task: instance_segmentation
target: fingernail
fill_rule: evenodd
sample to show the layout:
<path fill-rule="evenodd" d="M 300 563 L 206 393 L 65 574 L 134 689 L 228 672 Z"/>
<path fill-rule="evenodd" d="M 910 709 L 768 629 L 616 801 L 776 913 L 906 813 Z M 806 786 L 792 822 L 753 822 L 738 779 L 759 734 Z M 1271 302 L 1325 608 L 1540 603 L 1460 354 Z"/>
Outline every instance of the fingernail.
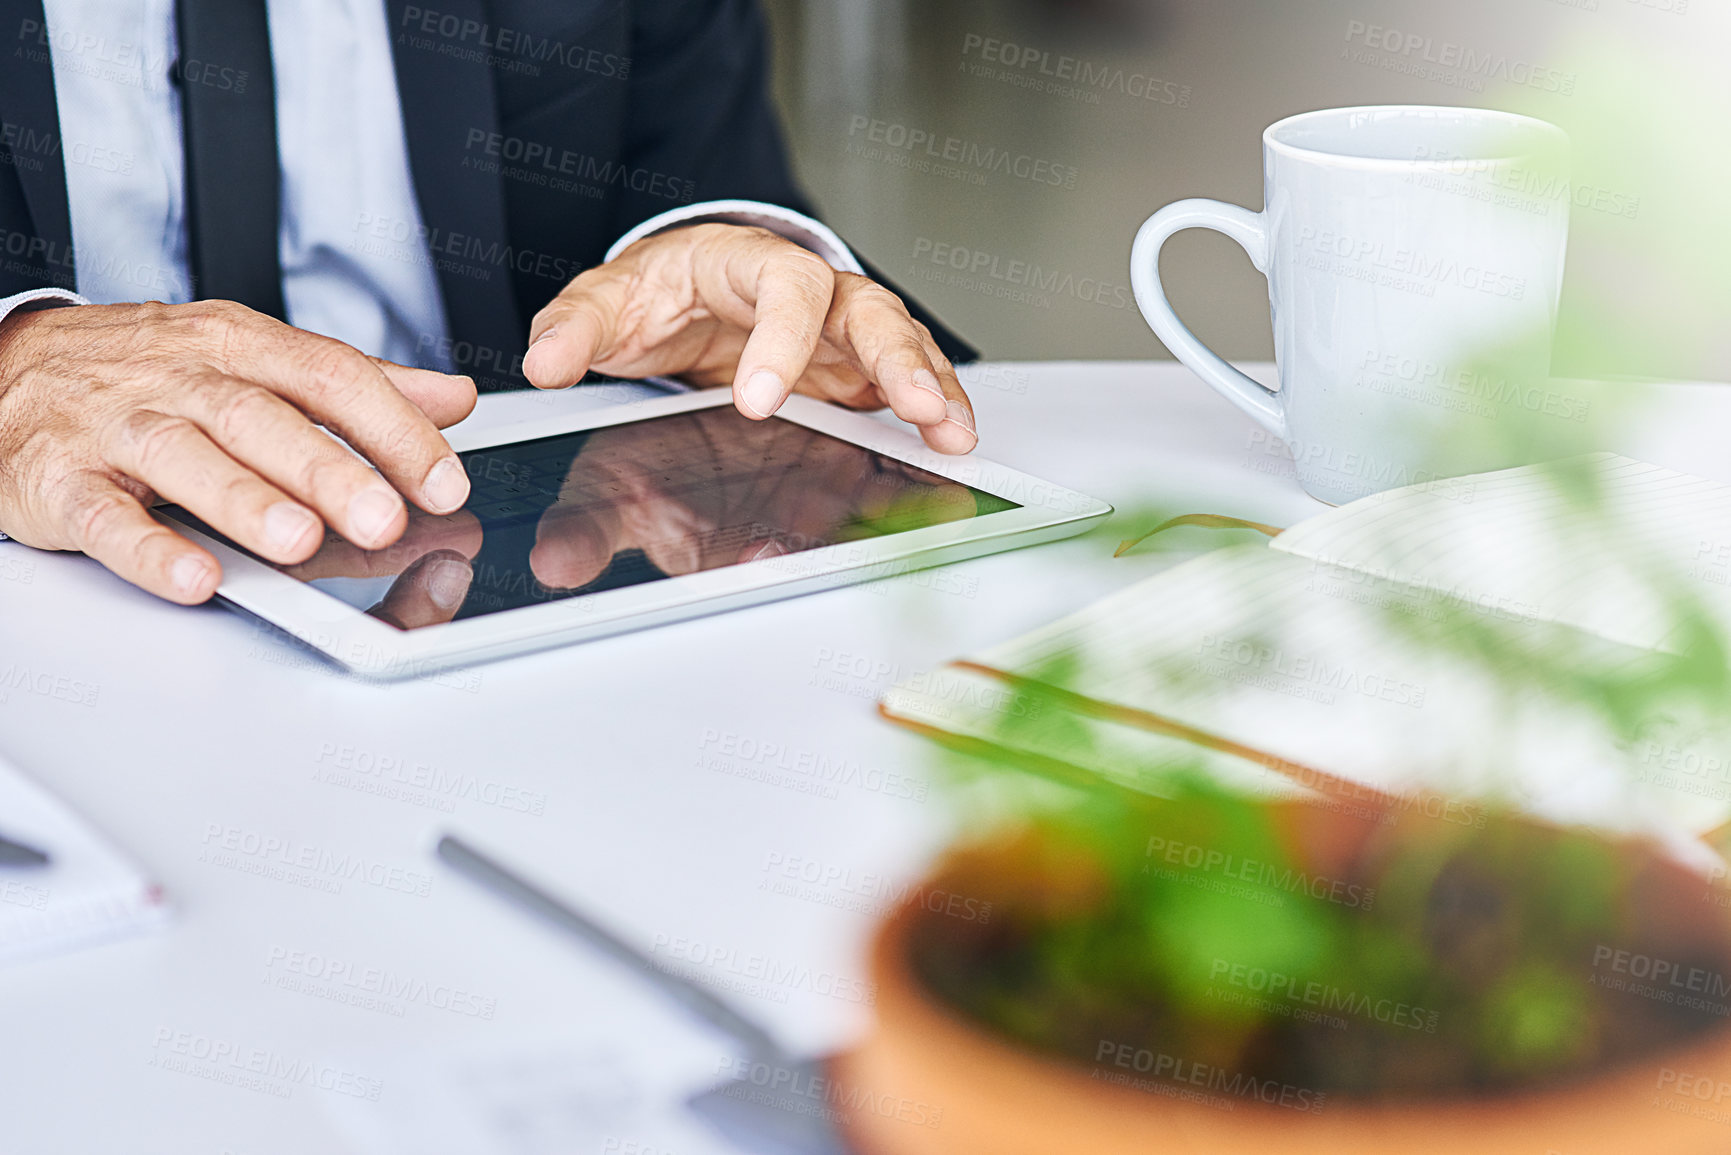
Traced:
<path fill-rule="evenodd" d="M 467 563 L 456 559 L 443 559 L 433 563 L 426 579 L 425 589 L 430 599 L 441 611 L 454 611 L 466 598 L 472 579 L 472 569 Z"/>
<path fill-rule="evenodd" d="M 915 386 L 936 396 L 941 400 L 945 399 L 940 385 L 936 375 L 929 370 L 921 368 L 914 373 L 912 380 Z"/>
<path fill-rule="evenodd" d="M 423 486 L 423 494 L 429 506 L 437 513 L 449 513 L 460 507 L 469 496 L 470 484 L 460 460 L 453 456 L 444 458 L 429 472 Z"/>
<path fill-rule="evenodd" d="M 960 402 L 952 400 L 946 403 L 946 415 L 945 420 L 959 425 L 971 435 L 977 436 L 974 419 L 968 408 Z"/>
<path fill-rule="evenodd" d="M 741 400 L 746 408 L 759 417 L 766 417 L 772 414 L 783 400 L 785 388 L 781 379 L 774 371 L 760 370 L 747 379 L 741 391 Z"/>
<path fill-rule="evenodd" d="M 375 543 L 381 541 L 401 512 L 403 504 L 391 491 L 378 487 L 369 487 L 352 498 L 347 509 L 351 527 L 362 541 L 358 544 Z"/>
<path fill-rule="evenodd" d="M 545 331 L 531 343 L 531 349 L 555 336 L 558 330 L 556 325 Z"/>
<path fill-rule="evenodd" d="M 273 550 L 281 554 L 290 555 L 297 553 L 310 534 L 317 533 L 320 524 L 316 516 L 301 506 L 287 502 L 278 502 L 267 510 L 264 521 L 264 537 Z"/>
<path fill-rule="evenodd" d="M 209 577 L 209 565 L 199 557 L 188 555 L 175 560 L 171 570 L 171 581 L 176 590 L 183 596 L 189 598 L 196 597 L 203 592 Z"/>

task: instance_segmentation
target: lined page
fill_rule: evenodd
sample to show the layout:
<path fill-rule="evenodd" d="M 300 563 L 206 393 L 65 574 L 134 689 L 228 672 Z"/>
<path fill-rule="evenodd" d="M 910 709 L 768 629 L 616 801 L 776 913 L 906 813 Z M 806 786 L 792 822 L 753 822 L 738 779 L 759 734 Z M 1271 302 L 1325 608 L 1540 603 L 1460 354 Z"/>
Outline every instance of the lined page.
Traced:
<path fill-rule="evenodd" d="M 1375 495 L 1301 523 L 1273 540 L 1274 549 L 1457 597 L 1461 602 L 1538 620 L 1565 623 L 1618 642 L 1649 649 L 1675 650 L 1683 643 L 1682 623 L 1697 613 L 1723 633 L 1731 632 L 1731 486 L 1605 453 L 1582 461 L 1595 493 L 1587 502 L 1571 496 L 1550 467 L 1533 466 Z"/>
<path fill-rule="evenodd" d="M 1673 732 L 1632 744 L 1589 705 L 1527 678 L 1500 675 L 1448 640 L 1462 630 L 1494 630 L 1504 644 L 1565 657 L 1575 670 L 1628 676 L 1661 659 L 1655 654 L 1563 626 L 1484 611 L 1462 614 L 1442 595 L 1256 545 L 1219 550 L 1173 568 L 1043 629 L 974 656 L 984 666 L 1026 674 L 1098 702 L 1141 710 L 1373 790 L 1404 797 L 1425 793 L 1502 802 L 1557 821 L 1668 835 L 1705 832 L 1731 816 L 1731 784 L 1664 774 L 1667 752 L 1684 747 L 1731 751 L 1708 719 L 1666 719 Z M 1127 779 L 1178 756 L 1181 744 L 1110 721 L 1038 716 L 1028 701 L 963 671 L 904 684 L 884 699 L 886 715 L 919 725 L 983 738 Z M 1204 760 L 1254 787 L 1274 790 L 1273 774 L 1242 760 L 1209 753 Z"/>

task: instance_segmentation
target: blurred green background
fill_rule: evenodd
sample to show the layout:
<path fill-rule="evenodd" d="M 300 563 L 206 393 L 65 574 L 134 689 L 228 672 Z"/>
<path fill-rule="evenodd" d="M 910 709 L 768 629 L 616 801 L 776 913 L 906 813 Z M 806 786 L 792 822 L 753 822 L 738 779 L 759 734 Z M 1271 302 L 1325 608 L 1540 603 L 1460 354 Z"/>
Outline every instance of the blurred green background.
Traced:
<path fill-rule="evenodd" d="M 1557 371 L 1731 380 L 1731 279 L 1719 257 L 1730 249 L 1719 180 L 1731 95 L 1722 53 L 1731 40 L 1731 4 L 1719 0 L 766 0 L 775 34 L 777 92 L 801 176 L 831 222 L 861 251 L 996 359 L 1141 359 L 1168 355 L 1143 323 L 1128 290 L 1127 249 L 1146 215 L 1173 199 L 1204 195 L 1261 208 L 1260 130 L 1279 117 L 1314 108 L 1365 103 L 1453 104 L 1512 109 L 1554 121 L 1575 136 L 1575 205 L 1560 347 L 1593 351 L 1560 353 Z M 1233 359 L 1271 359 L 1266 284 L 1231 241 L 1194 231 L 1168 245 L 1163 270 L 1175 306 L 1202 338 Z M 1480 65 L 1470 73 L 1431 62 L 1470 57 Z M 1607 315 L 1627 340 L 1606 339 Z"/>

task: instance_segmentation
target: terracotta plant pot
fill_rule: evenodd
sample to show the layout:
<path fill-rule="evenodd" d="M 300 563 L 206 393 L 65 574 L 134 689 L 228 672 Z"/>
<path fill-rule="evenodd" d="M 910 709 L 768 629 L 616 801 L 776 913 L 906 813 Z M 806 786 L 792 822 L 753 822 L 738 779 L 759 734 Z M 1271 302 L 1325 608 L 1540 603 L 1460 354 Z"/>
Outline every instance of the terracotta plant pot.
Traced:
<path fill-rule="evenodd" d="M 1648 1056 L 1559 1088 L 1486 1097 L 1367 1104 L 1332 1095 L 1319 1104 L 1268 1084 L 1235 1088 L 1205 1068 L 1151 1055 L 1091 1067 L 1025 1050 L 937 1001 L 915 978 L 908 961 L 910 931 L 927 909 L 910 902 L 881 929 L 871 959 L 878 992 L 876 1028 L 858 1048 L 834 1060 L 833 1079 L 856 1107 L 845 1114 L 848 1137 L 864 1155 L 1139 1155 L 1153 1152 L 1195 1155 L 1353 1155 L 1359 1153 L 1510 1155 L 1633 1155 L 1706 1155 L 1731 1151 L 1731 1021 L 1668 1053 Z M 1706 903 L 1707 880 L 1655 854 L 1640 878 L 1645 905 L 1667 927 L 1724 920 L 1717 907 Z M 995 856 L 990 847 L 954 857 L 919 894 L 961 892 Z M 1341 846 L 1337 819 L 1293 811 L 1282 816 L 1288 830 L 1333 833 L 1314 844 Z M 1000 878 L 1018 871 L 1001 846 L 995 851 Z"/>

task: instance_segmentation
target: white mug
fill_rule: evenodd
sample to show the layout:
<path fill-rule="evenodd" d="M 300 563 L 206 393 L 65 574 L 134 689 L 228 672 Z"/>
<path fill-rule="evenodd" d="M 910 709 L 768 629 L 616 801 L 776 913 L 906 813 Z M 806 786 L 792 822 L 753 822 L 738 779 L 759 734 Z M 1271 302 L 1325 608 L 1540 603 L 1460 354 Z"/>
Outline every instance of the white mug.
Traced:
<path fill-rule="evenodd" d="M 1290 448 L 1304 490 L 1333 505 L 1396 486 L 1519 463 L 1518 437 L 1510 436 L 1510 417 L 1584 421 L 1584 405 L 1546 385 L 1568 233 L 1568 138 L 1554 125 L 1515 114 L 1449 107 L 1385 106 L 1316 111 L 1278 121 L 1264 132 L 1265 208 L 1261 214 L 1214 200 L 1188 199 L 1163 207 L 1141 226 L 1131 257 L 1131 284 L 1145 319 L 1178 359 Z M 1172 234 L 1195 226 L 1217 230 L 1237 241 L 1268 279 L 1279 388 L 1267 389 L 1210 351 L 1182 324 L 1166 298 L 1157 268 L 1161 247 Z"/>

